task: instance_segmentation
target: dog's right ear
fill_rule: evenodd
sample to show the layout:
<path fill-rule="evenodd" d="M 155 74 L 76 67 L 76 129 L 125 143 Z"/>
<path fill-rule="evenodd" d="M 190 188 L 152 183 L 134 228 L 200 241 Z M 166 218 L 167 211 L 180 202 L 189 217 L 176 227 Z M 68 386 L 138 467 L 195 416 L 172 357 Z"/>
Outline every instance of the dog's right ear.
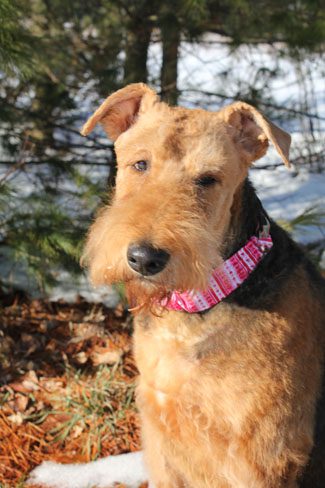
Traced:
<path fill-rule="evenodd" d="M 135 122 L 139 112 L 145 110 L 158 101 L 158 96 L 153 90 L 143 83 L 135 83 L 127 86 L 117 91 L 108 97 L 82 127 L 81 134 L 85 136 L 89 134 L 95 127 L 97 123 L 101 123 L 105 131 L 113 142 Z"/>
<path fill-rule="evenodd" d="M 270 140 L 288 168 L 290 166 L 289 157 L 289 153 L 291 138 L 289 134 L 271 122 L 255 108 L 247 103 L 238 101 L 224 108 L 219 112 L 222 117 L 227 123 L 232 138 L 240 152 L 240 154 L 245 163 L 250 164 L 263 156 L 266 153 L 268 146 Z"/>

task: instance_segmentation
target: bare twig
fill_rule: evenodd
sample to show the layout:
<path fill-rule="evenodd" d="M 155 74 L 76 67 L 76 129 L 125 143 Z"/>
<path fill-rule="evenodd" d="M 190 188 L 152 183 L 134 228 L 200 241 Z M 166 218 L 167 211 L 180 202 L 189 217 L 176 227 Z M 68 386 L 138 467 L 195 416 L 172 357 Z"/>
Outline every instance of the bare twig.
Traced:
<path fill-rule="evenodd" d="M 302 110 L 298 110 L 291 108 L 289 108 L 268 102 L 260 101 L 260 105 L 282 111 L 290 113 L 297 115 L 306 116 L 306 117 L 320 120 L 325 121 L 325 117 L 323 117 L 317 114 L 307 112 Z M 227 100 L 234 100 L 238 99 L 234 96 L 226 95 L 220 93 L 205 91 L 198 89 L 190 88 L 192 89 L 186 89 L 181 91 L 181 93 L 197 93 L 208 96 L 212 97 L 216 97 Z"/>
<path fill-rule="evenodd" d="M 17 163 L 12 165 L 7 171 L 0 179 L 0 186 L 2 185 L 3 186 L 10 175 L 19 170 L 26 164 L 27 153 L 27 149 L 29 145 L 29 140 L 26 136 L 22 144 L 19 155 L 18 154 L 18 159 Z"/>

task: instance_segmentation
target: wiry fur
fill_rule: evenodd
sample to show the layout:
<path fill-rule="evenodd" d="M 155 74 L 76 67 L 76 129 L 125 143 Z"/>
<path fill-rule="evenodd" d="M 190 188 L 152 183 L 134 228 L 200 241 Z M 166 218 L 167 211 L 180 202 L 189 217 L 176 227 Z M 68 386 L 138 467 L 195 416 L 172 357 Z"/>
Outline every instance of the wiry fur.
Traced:
<path fill-rule="evenodd" d="M 170 181 L 170 187 L 166 189 L 157 183 L 151 186 L 150 196 L 144 193 L 136 196 L 131 196 L 117 205 L 113 202 L 112 206 L 105 209 L 99 215 L 91 229 L 85 252 L 85 257 L 91 264 L 91 278 L 94 283 L 110 283 L 122 280 L 129 288 L 135 280 L 132 295 L 139 306 L 142 302 L 160 296 L 165 288 L 165 278 L 163 273 L 151 281 L 147 279 L 139 283 L 139 279 L 127 264 L 126 259 L 127 248 L 129 243 L 145 241 L 150 241 L 154 247 L 171 250 L 173 254 L 173 266 L 168 273 L 168 289 L 181 289 L 185 290 L 194 287 L 204 287 L 209 272 L 218 258 L 215 251 L 216 242 L 211 235 L 206 217 L 189 191 L 177 192 L 177 188 L 183 184 L 180 182 Z M 163 201 L 158 200 L 156 196 L 164 193 Z M 193 202 L 192 209 L 188 202 Z M 188 266 L 189 261 L 193 266 Z"/>
<path fill-rule="evenodd" d="M 321 396 L 324 353 L 324 283 L 300 250 L 276 223 L 270 222 L 274 247 L 246 282 L 225 300 L 205 313 L 191 314 L 162 310 L 157 302 L 173 290 L 203 289 L 213 268 L 244 244 L 265 222 L 265 212 L 247 178 L 248 167 L 252 162 L 265 154 L 270 140 L 288 166 L 290 137 L 249 105 L 239 102 L 216 113 L 167 107 L 146 85 L 138 84 L 127 87 L 108 98 L 85 125 L 84 133 L 88 133 L 99 121 L 115 143 L 118 165 L 116 192 L 111 206 L 102 210 L 90 230 L 85 253 L 94 284 L 122 281 L 126 283 L 132 306 L 136 306 L 135 335 L 135 354 L 140 374 L 137 396 L 142 419 L 144 450 L 155 488 L 322 488 L 325 477 L 324 414 L 320 400 L 315 424 L 317 399 Z M 128 245 L 142 242 L 169 252 L 170 259 L 165 269 L 157 275 L 144 277 L 134 272 L 127 264 Z M 148 170 L 140 174 L 133 166 L 139 159 L 148 161 Z M 216 182 L 210 186 L 199 185 L 204 174 L 214 177 Z"/>

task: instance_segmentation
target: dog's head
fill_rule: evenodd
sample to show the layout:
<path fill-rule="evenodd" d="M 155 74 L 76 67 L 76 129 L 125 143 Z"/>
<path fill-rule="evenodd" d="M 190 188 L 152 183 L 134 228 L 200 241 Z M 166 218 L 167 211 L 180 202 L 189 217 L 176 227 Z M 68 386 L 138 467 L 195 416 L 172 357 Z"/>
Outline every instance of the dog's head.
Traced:
<path fill-rule="evenodd" d="M 95 285 L 123 281 L 138 304 L 147 303 L 176 289 L 180 290 L 204 288 L 212 269 L 220 263 L 222 244 L 229 225 L 234 196 L 245 178 L 250 164 L 264 155 L 271 140 L 285 164 L 289 165 L 288 157 L 290 136 L 265 118 L 254 107 L 242 102 L 237 102 L 217 112 L 171 107 L 159 100 L 156 93 L 147 86 L 140 83 L 127 86 L 108 97 L 86 123 L 81 131 L 84 136 L 90 133 L 97 123 L 101 124 L 109 137 L 115 144 L 118 167 L 115 194 L 111 205 L 100 212 L 90 230 L 85 250 L 84 257 L 89 266 L 91 279 Z"/>

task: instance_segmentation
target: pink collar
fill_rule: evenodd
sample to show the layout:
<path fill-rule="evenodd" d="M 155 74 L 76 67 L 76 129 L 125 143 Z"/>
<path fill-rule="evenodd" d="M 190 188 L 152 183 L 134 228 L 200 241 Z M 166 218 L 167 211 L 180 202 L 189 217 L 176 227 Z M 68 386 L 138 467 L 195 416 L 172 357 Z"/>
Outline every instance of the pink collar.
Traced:
<path fill-rule="evenodd" d="M 245 245 L 229 258 L 220 266 L 214 270 L 209 280 L 209 285 L 206 290 L 198 291 L 193 290 L 183 292 L 173 291 L 170 297 L 163 300 L 161 304 L 169 310 L 180 311 L 185 311 L 189 313 L 197 313 L 208 309 L 216 305 L 238 288 L 247 278 L 273 246 L 273 242 L 270 234 L 264 230 L 259 237 L 252 236 Z"/>

